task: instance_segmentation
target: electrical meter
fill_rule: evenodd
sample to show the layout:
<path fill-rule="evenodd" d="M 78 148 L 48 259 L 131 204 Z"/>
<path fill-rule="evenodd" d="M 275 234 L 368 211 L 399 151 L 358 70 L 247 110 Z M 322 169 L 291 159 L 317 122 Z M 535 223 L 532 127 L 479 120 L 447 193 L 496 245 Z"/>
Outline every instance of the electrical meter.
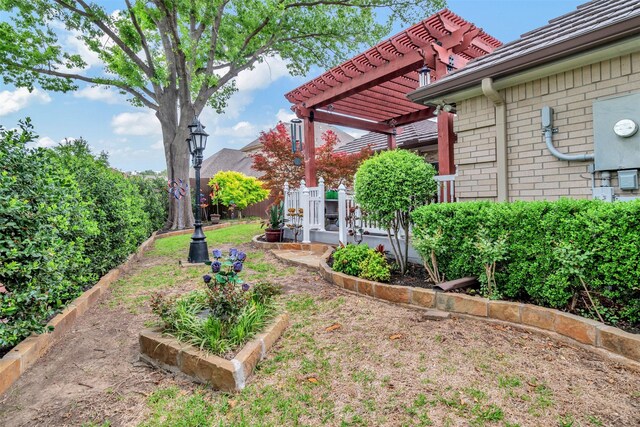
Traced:
<path fill-rule="evenodd" d="M 615 134 L 621 137 L 626 138 L 633 136 L 638 130 L 638 124 L 630 119 L 624 119 L 617 121 L 614 125 L 613 129 Z"/>

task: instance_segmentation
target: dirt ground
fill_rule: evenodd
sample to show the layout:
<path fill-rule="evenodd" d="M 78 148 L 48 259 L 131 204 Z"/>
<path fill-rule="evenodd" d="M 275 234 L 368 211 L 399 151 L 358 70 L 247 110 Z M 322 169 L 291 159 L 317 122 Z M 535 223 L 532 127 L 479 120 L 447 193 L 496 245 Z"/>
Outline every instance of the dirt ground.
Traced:
<path fill-rule="evenodd" d="M 437 322 L 422 319 L 422 311 L 380 302 L 345 292 L 323 281 L 317 273 L 301 268 L 287 269 L 269 253 L 263 259 L 278 266 L 277 270 L 293 273 L 274 279 L 285 287 L 287 299 L 294 301 L 290 328 L 262 364 L 278 369 L 261 369 L 249 382 L 247 399 L 239 398 L 239 408 L 221 417 L 221 425 L 241 425 L 237 417 L 252 417 L 250 400 L 272 386 L 295 401 L 298 391 L 314 402 L 331 401 L 328 416 L 326 403 L 307 403 L 294 421 L 285 417 L 282 407 L 256 417 L 250 425 L 469 425 L 540 426 L 573 425 L 640 426 L 640 373 L 594 353 L 535 334 L 500 325 L 459 318 Z M 74 328 L 0 397 L 0 426 L 68 426 L 91 425 L 133 426 L 145 421 L 149 415 L 148 398 L 156 389 L 175 386 L 187 394 L 201 389 L 183 376 L 153 369 L 138 360 L 138 332 L 154 320 L 144 299 L 138 311 L 117 300 L 114 289 L 77 321 Z M 167 260 L 146 256 L 128 275 L 136 274 Z M 179 293 L 199 285 L 198 272 L 180 286 L 169 291 Z M 220 393 L 208 390 L 212 402 Z M 338 327 L 327 332 L 328 327 L 337 323 Z"/>

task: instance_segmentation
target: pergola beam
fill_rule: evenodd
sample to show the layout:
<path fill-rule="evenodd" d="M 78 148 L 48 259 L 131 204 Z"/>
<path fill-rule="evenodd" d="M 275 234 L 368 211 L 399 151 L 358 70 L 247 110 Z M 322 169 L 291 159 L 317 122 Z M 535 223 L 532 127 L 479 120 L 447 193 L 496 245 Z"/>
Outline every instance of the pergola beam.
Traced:
<path fill-rule="evenodd" d="M 411 71 L 415 71 L 423 62 L 423 57 L 419 52 L 413 51 L 391 62 L 386 63 L 361 75 L 325 91 L 319 95 L 315 95 L 304 101 L 306 108 L 319 108 L 345 98 L 351 95 L 376 86 L 382 83 L 403 75 Z"/>
<path fill-rule="evenodd" d="M 376 132 L 386 134 L 393 134 L 394 128 L 386 124 L 368 121 L 353 117 L 330 113 L 322 110 L 314 110 L 314 120 L 324 123 L 329 124 L 348 127 L 372 132 Z"/>

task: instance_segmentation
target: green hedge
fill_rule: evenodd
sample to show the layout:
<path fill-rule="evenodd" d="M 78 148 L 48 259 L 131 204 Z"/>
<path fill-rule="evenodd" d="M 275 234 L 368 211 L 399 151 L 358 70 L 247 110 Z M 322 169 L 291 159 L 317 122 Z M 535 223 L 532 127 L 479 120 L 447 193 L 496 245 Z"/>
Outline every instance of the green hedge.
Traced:
<path fill-rule="evenodd" d="M 138 190 L 142 187 L 131 181 L 121 173 L 110 168 L 104 156 L 93 157 L 85 141 L 74 141 L 54 149 L 28 149 L 27 143 L 35 141 L 29 121 L 21 124 L 21 130 L 0 131 L 0 351 L 8 349 L 33 332 L 42 332 L 47 320 L 97 280 L 99 276 L 120 263 L 146 239 L 157 225 L 150 214 L 167 216 L 160 196 L 152 202 Z"/>
<path fill-rule="evenodd" d="M 597 201 L 564 199 L 554 202 L 522 202 L 504 203 L 476 202 L 427 205 L 413 212 L 414 232 L 417 236 L 443 233 L 443 247 L 438 258 L 439 268 L 449 280 L 471 275 L 480 276 L 484 270 L 478 258 L 476 243 L 479 230 L 485 230 L 489 237 L 496 240 L 505 235 L 507 244 L 506 260 L 499 263 L 496 274 L 498 295 L 559 309 L 568 309 L 583 290 L 580 278 L 587 284 L 606 320 L 614 324 L 620 321 L 636 324 L 640 321 L 640 201 L 612 203 Z"/>

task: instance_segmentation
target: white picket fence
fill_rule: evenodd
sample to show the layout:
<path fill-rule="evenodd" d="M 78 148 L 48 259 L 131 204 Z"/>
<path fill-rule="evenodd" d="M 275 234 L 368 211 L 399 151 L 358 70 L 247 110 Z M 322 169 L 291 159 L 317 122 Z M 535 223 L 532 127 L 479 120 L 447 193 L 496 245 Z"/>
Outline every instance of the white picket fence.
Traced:
<path fill-rule="evenodd" d="M 305 181 L 301 180 L 299 188 L 291 188 L 287 181 L 284 186 L 284 194 L 285 220 L 290 208 L 297 210 L 303 207 L 303 236 L 302 243 L 310 243 L 310 230 L 316 230 L 325 231 L 325 188 L 324 179 L 320 178 L 318 187 L 306 187 Z M 367 233 L 387 235 L 386 229 L 381 228 L 374 222 L 363 217 L 355 202 L 353 193 L 347 190 L 345 186 L 341 184 L 338 189 L 338 241 L 344 243 L 348 242 L 347 215 L 351 207 L 356 207 L 355 215 L 358 219 L 357 226 Z M 438 203 L 458 201 L 455 195 L 455 175 L 435 176 L 438 186 L 438 190 L 436 199 Z"/>

